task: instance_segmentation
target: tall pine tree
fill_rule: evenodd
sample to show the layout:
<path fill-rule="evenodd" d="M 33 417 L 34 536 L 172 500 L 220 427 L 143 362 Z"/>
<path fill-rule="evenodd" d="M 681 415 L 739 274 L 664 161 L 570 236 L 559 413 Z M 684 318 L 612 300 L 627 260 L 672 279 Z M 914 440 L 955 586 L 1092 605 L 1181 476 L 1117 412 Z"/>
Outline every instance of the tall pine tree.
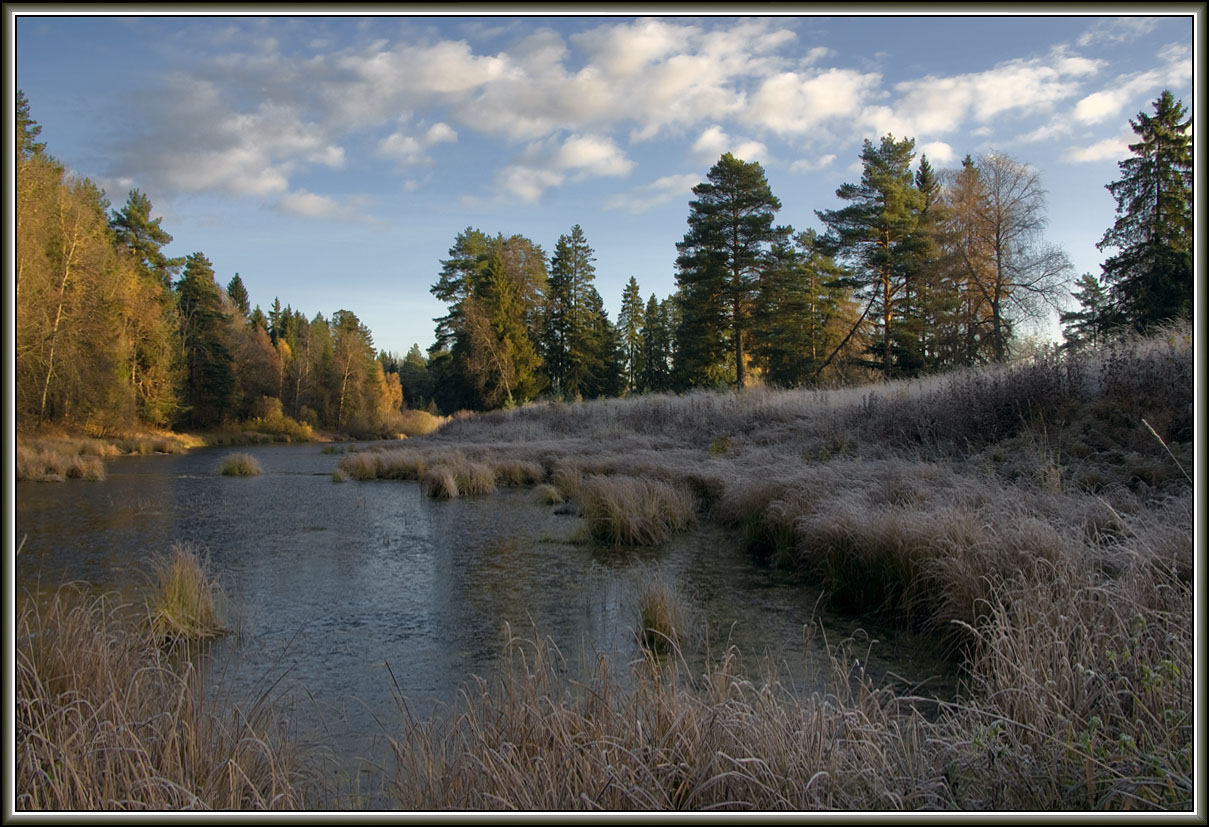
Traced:
<path fill-rule="evenodd" d="M 896 334 L 896 321 L 902 318 L 901 304 L 906 300 L 908 283 L 918 270 L 920 249 L 924 239 L 921 235 L 920 217 L 925 205 L 925 195 L 915 186 L 911 166 L 914 156 L 914 139 L 897 140 L 887 134 L 878 146 L 866 139 L 861 157 L 863 172 L 860 184 L 844 184 L 836 192 L 837 197 L 850 203 L 841 209 L 815 212 L 827 227 L 826 248 L 857 275 L 860 293 L 867 301 L 863 318 L 873 317 L 877 331 L 877 343 L 871 354 L 870 365 L 888 378 L 901 374 L 898 355 L 903 351 L 903 337 Z"/>
<path fill-rule="evenodd" d="M 677 275 L 681 316 L 678 334 L 681 382 L 689 386 L 716 384 L 725 379 L 741 389 L 746 383 L 746 344 L 751 306 L 761 274 L 768 263 L 769 249 L 778 236 L 773 220 L 782 203 L 772 194 L 760 163 L 747 163 L 727 153 L 708 171 L 707 180 L 692 189 L 696 198 L 690 202 L 689 230 L 678 244 Z"/>

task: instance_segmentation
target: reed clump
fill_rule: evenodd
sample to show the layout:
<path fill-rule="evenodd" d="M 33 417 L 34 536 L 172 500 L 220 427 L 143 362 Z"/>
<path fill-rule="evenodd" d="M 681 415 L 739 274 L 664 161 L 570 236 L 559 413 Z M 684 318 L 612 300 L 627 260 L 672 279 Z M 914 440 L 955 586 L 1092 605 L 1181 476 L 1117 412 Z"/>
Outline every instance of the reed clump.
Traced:
<path fill-rule="evenodd" d="M 582 514 L 589 534 L 596 542 L 606 545 L 656 546 L 664 543 L 674 535 L 687 529 L 696 522 L 697 500 L 686 487 L 660 481 L 626 476 L 595 476 L 583 482 L 580 495 Z"/>
<path fill-rule="evenodd" d="M 441 465 L 428 469 L 424 474 L 421 480 L 421 487 L 426 495 L 435 499 L 453 499 L 459 496 L 460 491 L 456 477 L 453 469 L 447 466 Z"/>
<path fill-rule="evenodd" d="M 202 640 L 224 634 L 227 630 L 221 611 L 221 590 L 216 578 L 208 571 L 208 561 L 196 547 L 190 544 L 178 543 L 173 545 L 168 554 L 154 564 L 155 581 L 148 609 L 151 630 L 154 638 L 163 643 Z"/>
<path fill-rule="evenodd" d="M 659 573 L 642 578 L 637 587 L 637 617 L 638 623 L 637 636 L 640 643 L 646 650 L 660 654 L 668 653 L 681 644 L 681 635 L 688 630 L 689 616 L 683 599 L 675 586 L 665 575 Z"/>
<path fill-rule="evenodd" d="M 249 709 L 220 712 L 204 700 L 201 683 L 189 660 L 167 655 L 139 627 L 130 607 L 67 585 L 42 602 L 31 596 L 21 601 L 16 620 L 14 768 L 16 811 L 187 810 L 295 810 L 323 803 L 322 772 L 297 742 L 290 740 L 284 720 L 270 700 L 262 700 Z"/>
<path fill-rule="evenodd" d="M 237 453 L 226 456 L 220 466 L 220 473 L 225 476 L 246 477 L 258 476 L 262 473 L 262 469 L 255 457 L 246 453 Z"/>

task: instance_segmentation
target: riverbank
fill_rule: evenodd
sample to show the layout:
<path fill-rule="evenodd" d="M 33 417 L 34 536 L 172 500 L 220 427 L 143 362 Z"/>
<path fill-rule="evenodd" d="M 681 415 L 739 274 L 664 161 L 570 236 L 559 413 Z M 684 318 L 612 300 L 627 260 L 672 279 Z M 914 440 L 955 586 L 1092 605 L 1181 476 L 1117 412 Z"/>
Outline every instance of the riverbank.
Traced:
<path fill-rule="evenodd" d="M 643 657 L 624 681 L 603 662 L 572 672 L 539 628 L 508 637 L 503 668 L 464 690 L 461 702 L 437 718 L 416 719 L 403 698 L 380 728 L 394 750 L 375 804 L 406 809 L 735 809 L 1186 810 L 1193 807 L 1194 663 L 1192 338 L 1178 333 L 1084 356 L 1052 359 L 910 383 L 823 393 L 763 391 L 541 406 L 456 420 L 428 437 L 343 455 L 340 473 L 355 479 L 412 478 L 445 467 L 458 494 L 441 509 L 464 520 L 461 497 L 523 497 L 578 514 L 594 554 L 623 554 L 702 522 L 737 528 L 749 555 L 821 583 L 831 604 L 847 612 L 872 612 L 927 632 L 948 649 L 966 677 L 958 699 L 921 701 L 917 690 L 869 674 L 865 649 L 815 633 L 804 644 L 825 654 L 829 689 L 807 695 L 790 692 L 749 653 L 719 648 L 697 670 L 672 653 Z M 309 787 L 305 773 L 273 799 L 249 797 L 237 805 L 357 809 L 365 803 L 328 786 Z M 388 503 L 393 488 L 348 482 L 333 490 Z M 516 566 L 520 549 L 481 545 L 477 555 L 493 565 Z M 126 790 L 104 807 L 155 806 L 138 792 Z M 56 636 L 43 628 L 21 639 L 34 651 Z M 48 709 L 80 708 L 73 695 L 48 695 Z M 287 739 L 271 748 L 281 767 L 296 753 Z M 182 780 L 199 807 L 217 805 Z M 361 597 L 381 576 L 356 582 Z"/>

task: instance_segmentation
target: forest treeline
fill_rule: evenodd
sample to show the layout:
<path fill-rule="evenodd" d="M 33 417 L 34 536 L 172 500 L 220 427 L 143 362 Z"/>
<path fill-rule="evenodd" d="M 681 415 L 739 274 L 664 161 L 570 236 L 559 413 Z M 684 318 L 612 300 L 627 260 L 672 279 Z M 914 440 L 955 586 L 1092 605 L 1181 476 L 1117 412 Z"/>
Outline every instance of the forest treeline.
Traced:
<path fill-rule="evenodd" d="M 558 239 L 550 256 L 530 238 L 468 228 L 456 237 L 430 291 L 447 306 L 427 354 L 414 345 L 405 356 L 376 350 L 371 333 L 350 310 L 309 317 L 276 299 L 268 312 L 253 306 L 238 272 L 222 287 L 204 253 L 169 259 L 162 250 L 172 241 L 143 192 L 131 191 L 123 208 L 112 209 L 103 191 L 47 154 L 24 96 L 18 91 L 16 208 L 16 403 L 19 425 L 59 423 L 105 433 L 138 425 L 200 429 L 249 420 L 373 437 L 399 433 L 408 410 L 448 413 L 513 406 L 540 398 L 566 400 L 762 383 L 783 386 L 851 383 L 905 377 L 1011 358 L 1022 322 L 1073 297 L 1079 306 L 1061 315 L 1067 348 L 1097 344 L 1119 330 L 1141 330 L 1193 312 L 1191 126 L 1184 105 L 1165 92 L 1130 124 L 1138 137 L 1109 190 L 1117 201 L 1117 218 L 1098 246 L 1115 252 L 1098 273 L 1074 278 L 1066 253 L 1045 241 L 1046 196 L 1037 170 L 1000 152 L 966 157 L 957 170 L 935 170 L 911 139 L 864 141 L 861 179 L 835 191 L 843 206 L 816 212 L 823 229 L 798 231 L 775 220 L 781 206 L 759 165 L 724 154 L 692 193 L 686 233 L 677 245 L 676 291 L 664 298 L 644 293 L 633 275 L 625 286 L 617 319 L 611 321 L 595 284 L 595 252 L 578 224 Z"/>

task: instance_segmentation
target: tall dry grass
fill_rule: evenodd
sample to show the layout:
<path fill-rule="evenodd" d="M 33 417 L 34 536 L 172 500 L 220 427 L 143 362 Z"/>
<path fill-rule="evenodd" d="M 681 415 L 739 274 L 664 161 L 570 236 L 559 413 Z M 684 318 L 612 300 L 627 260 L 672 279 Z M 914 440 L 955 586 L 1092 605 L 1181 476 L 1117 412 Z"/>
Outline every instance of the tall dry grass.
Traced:
<path fill-rule="evenodd" d="M 200 680 L 189 659 L 167 653 L 140 629 L 138 616 L 131 608 L 68 586 L 53 594 L 43 606 L 32 597 L 23 601 L 17 613 L 15 636 L 15 806 L 18 811 L 185 810 L 303 809 L 323 803 L 322 775 L 297 743 L 290 742 L 286 722 L 266 699 L 245 710 L 221 711 L 205 700 Z"/>
<path fill-rule="evenodd" d="M 721 745 L 697 733 L 634 731 L 641 711 L 667 703 L 669 721 L 724 720 L 735 711 L 678 686 L 676 694 L 641 685 L 630 694 L 590 677 L 582 694 L 543 675 L 540 650 L 496 685 L 468 696 L 460 724 L 443 731 L 425 752 L 425 774 L 401 771 L 400 801 L 469 801 L 484 807 L 650 808 L 670 806 L 1023 809 L 1188 809 L 1193 803 L 1193 436 L 1193 355 L 1190 331 L 1179 327 L 1084 354 L 1047 353 L 1023 362 L 859 389 L 647 397 L 572 405 L 544 404 L 454 420 L 414 451 L 460 451 L 486 462 L 540 461 L 559 495 L 575 498 L 594 539 L 605 544 L 658 542 L 676 528 L 661 526 L 658 488 L 689 492 L 687 513 L 741 528 L 749 552 L 818 580 L 837 609 L 879 613 L 933 632 L 967 676 L 964 701 L 929 705 L 857 682 L 851 696 L 766 703 L 748 722 L 753 741 Z M 812 752 L 800 753 L 802 734 L 831 733 Z M 786 756 L 812 772 L 804 778 L 779 769 Z M 686 745 L 682 752 L 659 751 L 672 742 Z M 793 732 L 797 741 L 766 733 Z"/>
<path fill-rule="evenodd" d="M 148 605 L 149 623 L 154 639 L 163 643 L 188 642 L 208 639 L 225 633 L 228 629 L 222 608 L 223 594 L 217 579 L 210 571 L 207 558 L 193 544 L 177 543 L 172 546 L 167 555 L 153 563 L 154 580 Z"/>
<path fill-rule="evenodd" d="M 580 492 L 582 513 L 589 535 L 601 544 L 651 546 L 660 544 L 694 524 L 697 510 L 696 500 L 688 488 L 659 481 L 623 476 L 598 476 L 584 480 Z"/>

